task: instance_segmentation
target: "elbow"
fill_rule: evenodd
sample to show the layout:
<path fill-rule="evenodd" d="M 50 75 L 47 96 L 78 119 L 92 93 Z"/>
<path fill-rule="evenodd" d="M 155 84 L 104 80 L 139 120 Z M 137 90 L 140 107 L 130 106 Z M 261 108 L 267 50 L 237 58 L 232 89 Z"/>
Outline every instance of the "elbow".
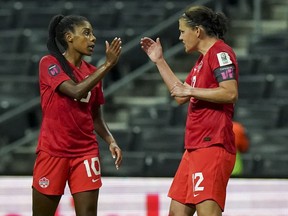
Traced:
<path fill-rule="evenodd" d="M 88 98 L 87 97 L 89 93 L 90 92 L 86 93 L 88 92 L 82 90 L 82 89 L 75 88 L 73 92 L 72 93 L 72 97 L 77 100 L 80 100 L 84 98 Z"/>
<path fill-rule="evenodd" d="M 174 98 L 178 105 L 182 105 L 186 103 L 189 99 L 187 101 L 187 98 L 183 99 L 185 98 L 174 97 Z"/>
<path fill-rule="evenodd" d="M 236 103 L 238 99 L 238 94 L 236 93 L 231 93 L 229 96 L 228 103 Z"/>
<path fill-rule="evenodd" d="M 85 94 L 82 92 L 75 92 L 73 98 L 77 100 L 80 100 L 87 97 L 89 95 L 85 93 Z"/>
<path fill-rule="evenodd" d="M 87 97 L 88 93 L 84 88 L 82 88 L 73 82 L 65 81 L 67 82 L 63 82 L 58 88 L 59 91 L 63 94 L 69 97 L 77 100 L 81 100 L 83 98 Z"/>

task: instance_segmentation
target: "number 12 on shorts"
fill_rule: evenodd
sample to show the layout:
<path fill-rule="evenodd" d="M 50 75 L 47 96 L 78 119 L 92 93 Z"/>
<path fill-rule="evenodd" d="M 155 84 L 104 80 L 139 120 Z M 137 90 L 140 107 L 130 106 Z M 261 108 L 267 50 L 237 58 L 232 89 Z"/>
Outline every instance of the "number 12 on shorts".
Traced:
<path fill-rule="evenodd" d="M 193 187 L 194 197 L 198 196 L 199 194 L 197 192 L 205 190 L 204 189 L 203 185 L 202 187 L 201 184 L 204 179 L 202 172 L 196 172 L 198 173 L 193 173 L 192 176 L 192 181 Z"/>

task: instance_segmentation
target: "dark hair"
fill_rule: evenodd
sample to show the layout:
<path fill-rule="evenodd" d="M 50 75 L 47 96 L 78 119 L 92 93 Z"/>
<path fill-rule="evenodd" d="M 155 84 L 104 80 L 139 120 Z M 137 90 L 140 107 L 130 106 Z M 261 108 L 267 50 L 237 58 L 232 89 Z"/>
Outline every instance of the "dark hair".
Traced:
<path fill-rule="evenodd" d="M 73 15 L 66 16 L 60 15 L 56 15 L 50 20 L 48 31 L 49 31 L 49 35 L 47 43 L 47 47 L 50 54 L 52 55 L 59 61 L 62 68 L 69 77 L 76 82 L 77 82 L 77 80 L 73 73 L 73 71 L 65 57 L 63 55 L 61 49 L 66 50 L 68 46 L 66 41 L 65 38 L 65 34 L 68 32 L 74 32 L 75 25 L 76 26 L 81 25 L 84 21 L 88 21 L 85 17 Z"/>
<path fill-rule="evenodd" d="M 207 35 L 211 36 L 215 36 L 221 39 L 224 39 L 224 36 L 227 31 L 228 25 L 228 20 L 224 13 L 220 12 L 215 12 L 211 9 L 205 6 L 200 5 L 202 6 L 194 6 L 187 8 L 180 18 L 185 20 L 189 26 L 193 28 L 201 25 L 205 30 Z"/>

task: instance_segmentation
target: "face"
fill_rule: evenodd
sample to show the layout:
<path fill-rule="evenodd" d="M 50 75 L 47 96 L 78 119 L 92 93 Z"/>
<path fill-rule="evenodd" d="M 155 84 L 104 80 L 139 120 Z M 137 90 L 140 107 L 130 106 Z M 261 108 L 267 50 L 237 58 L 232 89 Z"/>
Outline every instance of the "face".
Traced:
<path fill-rule="evenodd" d="M 81 25 L 77 26 L 76 26 L 73 33 L 71 32 L 69 32 L 67 36 L 68 40 L 68 48 L 70 51 L 73 50 L 76 52 L 80 53 L 82 55 L 86 55 L 91 56 L 94 50 L 95 42 L 96 42 L 96 38 L 93 33 L 93 29 L 90 23 L 86 21 Z"/>
<path fill-rule="evenodd" d="M 186 21 L 184 19 L 180 19 L 179 22 L 179 29 L 180 33 L 179 40 L 181 40 L 183 43 L 185 48 L 185 52 L 188 53 L 192 53 L 192 52 L 197 50 L 197 48 L 199 40 L 198 35 L 199 37 L 199 29 L 198 27 L 192 28 L 191 27 L 187 25 Z"/>

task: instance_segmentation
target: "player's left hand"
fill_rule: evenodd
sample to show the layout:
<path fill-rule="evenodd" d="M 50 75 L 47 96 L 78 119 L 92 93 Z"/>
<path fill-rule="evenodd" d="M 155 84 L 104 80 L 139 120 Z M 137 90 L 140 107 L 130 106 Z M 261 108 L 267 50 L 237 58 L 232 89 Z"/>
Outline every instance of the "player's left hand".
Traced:
<path fill-rule="evenodd" d="M 110 142 L 109 149 L 110 151 L 112 156 L 115 160 L 115 166 L 117 170 L 120 168 L 122 161 L 122 152 L 120 148 L 117 144 L 116 142 L 112 142 L 111 144 Z"/>
<path fill-rule="evenodd" d="M 191 96 L 191 86 L 187 85 L 186 85 L 182 83 L 176 82 L 178 83 L 175 83 L 171 90 L 171 96 L 176 97 L 184 97 Z"/>

